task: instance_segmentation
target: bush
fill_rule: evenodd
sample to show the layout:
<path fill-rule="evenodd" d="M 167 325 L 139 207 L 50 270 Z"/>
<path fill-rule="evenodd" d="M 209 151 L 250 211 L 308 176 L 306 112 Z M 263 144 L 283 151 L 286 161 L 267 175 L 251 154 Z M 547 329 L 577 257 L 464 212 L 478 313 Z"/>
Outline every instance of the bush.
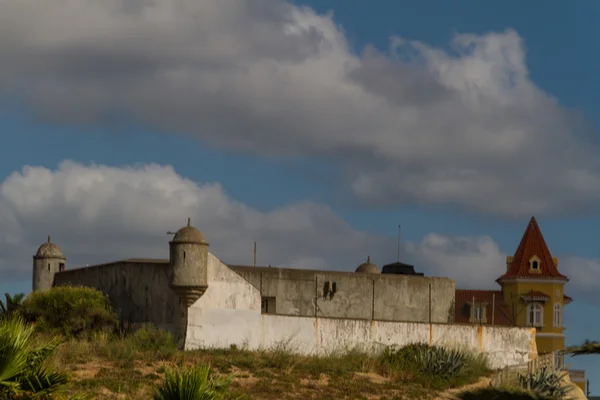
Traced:
<path fill-rule="evenodd" d="M 41 398 L 50 399 L 53 392 L 67 382 L 67 377 L 62 373 L 53 371 L 49 368 L 48 360 L 59 344 L 58 338 L 52 338 L 48 340 L 34 340 L 35 325 L 29 324 L 20 316 L 15 314 L 5 317 L 0 325 L 0 398 L 23 399 Z"/>
<path fill-rule="evenodd" d="M 175 350 L 177 345 L 171 333 L 165 330 L 159 329 L 152 325 L 144 324 L 142 327 L 134 331 L 126 340 L 136 349 L 144 351 L 152 351 Z"/>
<path fill-rule="evenodd" d="M 157 388 L 154 396 L 154 400 L 174 400 L 187 399 L 210 400 L 217 400 L 224 399 L 232 380 L 228 379 L 215 379 L 211 373 L 210 367 L 204 365 L 201 365 L 181 371 L 177 370 L 166 370 L 165 382 Z"/>
<path fill-rule="evenodd" d="M 453 397 L 459 400 L 555 400 L 555 398 L 538 394 L 519 388 L 501 388 L 487 387 L 474 390 L 460 392 Z"/>
<path fill-rule="evenodd" d="M 61 334 L 70 337 L 84 337 L 96 332 L 108 330 L 112 331 L 118 326 L 118 321 L 107 296 L 95 289 L 81 286 L 75 287 L 63 286 L 61 287 L 54 287 L 46 291 L 33 292 L 23 303 L 20 312 L 28 321 L 35 322 L 40 330 Z"/>
<path fill-rule="evenodd" d="M 441 347 L 425 345 L 420 343 L 405 346 L 397 350 L 388 349 L 384 352 L 383 357 L 384 361 L 394 366 L 405 369 L 410 368 L 416 369 L 420 372 L 446 380 L 456 376 L 461 373 L 466 364 L 466 356 L 458 350 L 452 350 Z"/>
<path fill-rule="evenodd" d="M 541 396 L 546 396 L 550 398 L 561 399 L 565 397 L 574 387 L 573 385 L 567 386 L 563 386 L 563 378 L 569 373 L 563 370 L 553 371 L 546 367 L 545 367 L 533 373 L 530 373 L 519 375 L 519 384 L 522 388 L 527 389 Z"/>

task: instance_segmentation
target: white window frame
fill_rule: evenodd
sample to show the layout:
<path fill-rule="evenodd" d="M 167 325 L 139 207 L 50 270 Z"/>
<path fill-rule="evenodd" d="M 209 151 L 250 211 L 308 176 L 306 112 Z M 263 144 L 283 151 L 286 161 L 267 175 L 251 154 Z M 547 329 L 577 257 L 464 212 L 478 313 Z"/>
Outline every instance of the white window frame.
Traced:
<path fill-rule="evenodd" d="M 542 304 L 538 303 L 530 303 L 527 307 L 527 325 L 530 326 L 540 327 L 543 326 L 543 308 Z"/>
<path fill-rule="evenodd" d="M 554 354 L 554 365 L 555 369 L 559 369 L 563 367 L 563 359 L 562 355 L 560 351 L 555 351 Z"/>
<path fill-rule="evenodd" d="M 473 310 L 473 320 L 475 321 L 479 321 L 483 320 L 483 307 L 479 305 L 477 305 Z"/>
<path fill-rule="evenodd" d="M 554 327 L 562 327 L 563 325 L 563 318 L 562 307 L 560 303 L 555 303 L 554 308 L 553 321 L 554 319 Z"/>

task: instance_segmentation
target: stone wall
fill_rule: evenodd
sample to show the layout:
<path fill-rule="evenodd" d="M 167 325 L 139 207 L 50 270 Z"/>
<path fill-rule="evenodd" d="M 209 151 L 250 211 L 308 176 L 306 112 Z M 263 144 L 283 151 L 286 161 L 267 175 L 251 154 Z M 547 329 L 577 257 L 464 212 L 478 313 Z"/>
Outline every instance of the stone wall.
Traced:
<path fill-rule="evenodd" d="M 277 296 L 277 307 L 297 308 L 299 312 L 309 313 L 315 291 L 303 297 L 304 282 L 295 286 L 289 283 L 282 284 L 274 279 L 263 279 L 261 287 L 260 274 L 243 272 L 245 268 L 230 268 L 209 254 L 208 271 L 208 290 L 188 310 L 188 323 L 185 345 L 185 349 L 210 348 L 228 348 L 233 345 L 254 350 L 281 347 L 300 354 L 322 354 L 362 347 L 368 350 L 380 349 L 388 345 L 402 345 L 417 342 L 423 342 L 467 349 L 488 354 L 491 364 L 496 368 L 528 362 L 531 352 L 535 353 L 535 329 L 437 323 L 401 322 L 370 320 L 367 307 L 357 307 L 361 319 L 265 314 L 261 314 L 261 289 L 263 294 Z M 346 306 L 343 312 L 352 313 L 354 303 L 359 305 L 363 298 L 351 294 L 371 285 L 375 287 L 376 302 L 379 290 L 392 292 L 390 300 L 378 307 L 390 306 L 407 307 L 413 315 L 423 318 L 425 308 L 417 303 L 419 298 L 429 297 L 428 288 L 437 284 L 438 292 L 432 291 L 432 298 L 441 296 L 444 290 L 454 290 L 454 285 L 447 285 L 446 279 L 409 277 L 347 276 L 351 274 L 319 272 L 311 286 L 316 291 L 322 287 L 318 283 L 330 278 L 337 282 L 338 291 L 333 297 Z M 437 308 L 433 307 L 438 319 L 448 318 L 446 309 L 451 302 L 437 297 Z M 320 314 L 329 310 L 320 304 L 327 300 L 319 299 L 317 303 Z M 381 316 L 401 315 L 399 311 L 382 311 Z M 296 273 L 296 271 L 276 270 L 275 274 Z M 296 291 L 285 295 L 285 288 Z M 294 295 L 298 295 L 302 300 L 294 302 Z M 411 286 L 412 280 L 417 280 L 417 284 Z"/>
<path fill-rule="evenodd" d="M 169 288 L 169 266 L 168 261 L 140 260 L 128 260 L 65 271 L 56 274 L 54 280 L 54 286 L 71 284 L 92 287 L 97 289 L 108 295 L 113 303 L 120 321 L 132 324 L 152 323 L 161 328 L 176 333 L 176 323 L 179 311 L 177 297 Z"/>
<path fill-rule="evenodd" d="M 317 271 L 276 268 L 231 266 L 233 270 L 254 286 L 264 297 L 275 298 L 275 314 L 280 315 L 345 318 L 388 321 L 429 322 L 429 287 L 431 284 L 431 322 L 444 323 L 453 321 L 455 286 L 454 280 L 445 278 L 393 275 L 372 275 L 344 272 Z M 327 281 L 331 289 L 335 282 L 336 292 L 331 296 L 326 293 Z"/>

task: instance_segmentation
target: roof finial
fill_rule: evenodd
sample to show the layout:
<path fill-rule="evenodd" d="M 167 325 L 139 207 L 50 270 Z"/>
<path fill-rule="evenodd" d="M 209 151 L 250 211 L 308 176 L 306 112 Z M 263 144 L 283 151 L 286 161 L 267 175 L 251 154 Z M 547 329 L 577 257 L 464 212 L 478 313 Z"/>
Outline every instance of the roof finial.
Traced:
<path fill-rule="evenodd" d="M 188 227 L 191 226 L 191 219 L 192 218 L 188 217 L 187 225 Z"/>
<path fill-rule="evenodd" d="M 50 235 L 48 235 L 48 243 L 52 242 L 51 241 Z"/>
<path fill-rule="evenodd" d="M 370 256 L 369 254 L 367 261 L 367 263 L 370 263 Z"/>

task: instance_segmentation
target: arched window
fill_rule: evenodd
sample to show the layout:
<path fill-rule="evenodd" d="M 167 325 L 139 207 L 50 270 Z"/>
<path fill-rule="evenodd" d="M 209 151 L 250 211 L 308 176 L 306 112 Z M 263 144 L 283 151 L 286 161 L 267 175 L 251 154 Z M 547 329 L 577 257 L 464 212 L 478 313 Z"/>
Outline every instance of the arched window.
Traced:
<path fill-rule="evenodd" d="M 557 303 L 554 306 L 554 326 L 557 327 L 562 327 L 562 308 L 561 304 Z"/>
<path fill-rule="evenodd" d="M 541 304 L 537 303 L 533 303 L 528 305 L 527 316 L 527 322 L 529 326 L 542 326 L 543 316 L 543 308 Z"/>

